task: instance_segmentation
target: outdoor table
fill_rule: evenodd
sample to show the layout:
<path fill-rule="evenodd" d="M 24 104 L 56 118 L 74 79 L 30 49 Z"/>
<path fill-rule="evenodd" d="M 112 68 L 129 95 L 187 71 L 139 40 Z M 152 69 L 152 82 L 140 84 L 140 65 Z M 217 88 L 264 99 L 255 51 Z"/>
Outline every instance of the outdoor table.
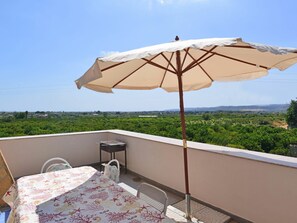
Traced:
<path fill-rule="evenodd" d="M 101 171 L 102 163 L 102 151 L 104 151 L 110 153 L 110 160 L 115 159 L 115 153 L 117 152 L 124 151 L 125 153 L 125 173 L 127 173 L 127 160 L 126 145 L 125 143 L 113 140 L 109 140 L 111 141 L 100 141 L 100 149 L 99 147 L 100 153 L 100 159 L 99 163 L 100 165 L 100 169 Z"/>
<path fill-rule="evenodd" d="M 41 222 L 90 222 L 116 222 L 120 223 L 125 222 L 133 223 L 142 222 L 175 222 L 166 217 L 156 209 L 128 192 L 95 169 L 94 168 L 85 166 L 76 168 L 27 176 L 20 178 L 16 182 L 7 192 L 2 199 L 11 206 L 11 211 L 8 222 L 24 222 L 28 223 Z"/>

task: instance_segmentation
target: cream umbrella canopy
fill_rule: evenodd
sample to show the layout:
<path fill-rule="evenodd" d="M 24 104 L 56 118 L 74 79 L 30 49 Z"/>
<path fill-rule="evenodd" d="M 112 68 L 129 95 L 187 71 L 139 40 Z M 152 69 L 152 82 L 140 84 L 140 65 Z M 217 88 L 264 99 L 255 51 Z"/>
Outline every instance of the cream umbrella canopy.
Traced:
<path fill-rule="evenodd" d="M 284 70 L 297 62 L 297 49 L 291 48 L 276 47 L 260 44 L 246 42 L 239 38 L 220 38 L 202 39 L 181 41 L 176 37 L 176 41 L 115 54 L 105 57 L 97 58 L 94 63 L 83 76 L 76 80 L 77 88 L 85 87 L 100 92 L 111 93 L 113 89 L 148 90 L 150 89 L 161 88 L 168 92 L 179 92 L 180 106 L 180 116 L 182 129 L 183 147 L 186 203 L 187 205 L 186 212 L 186 217 L 189 218 L 190 214 L 190 196 L 188 172 L 187 146 L 186 137 L 186 128 L 184 111 L 183 92 L 188 91 L 197 90 L 211 86 L 213 81 L 238 81 L 254 79 L 267 75 L 269 70 L 273 68 Z"/>

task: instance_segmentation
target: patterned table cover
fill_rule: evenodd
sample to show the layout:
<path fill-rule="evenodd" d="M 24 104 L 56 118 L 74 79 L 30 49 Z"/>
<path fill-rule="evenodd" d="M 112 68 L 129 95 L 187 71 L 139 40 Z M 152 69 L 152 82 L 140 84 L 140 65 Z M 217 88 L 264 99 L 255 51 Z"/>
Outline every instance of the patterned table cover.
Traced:
<path fill-rule="evenodd" d="M 29 223 L 40 222 L 44 223 L 53 222 L 81 223 L 110 222 L 120 223 L 124 222 L 131 223 L 162 222 L 175 222 L 166 217 L 154 208 L 138 198 L 126 191 L 121 187 L 106 177 L 94 168 L 85 166 L 71 169 L 34 175 L 23 177 L 17 180 L 16 184 L 11 187 L 4 196 L 3 200 L 9 204 L 12 210 L 9 217 L 8 222 L 16 222 Z"/>

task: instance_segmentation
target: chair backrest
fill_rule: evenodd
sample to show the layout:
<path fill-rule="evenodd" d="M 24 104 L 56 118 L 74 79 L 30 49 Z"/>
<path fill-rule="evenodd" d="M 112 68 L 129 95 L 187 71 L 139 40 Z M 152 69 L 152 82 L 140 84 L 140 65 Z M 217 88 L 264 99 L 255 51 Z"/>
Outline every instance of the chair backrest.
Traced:
<path fill-rule="evenodd" d="M 118 160 L 114 159 L 110 160 L 107 164 L 102 164 L 104 167 L 104 175 L 106 176 L 117 183 L 119 182 L 120 170 L 120 165 Z M 110 164 L 114 162 L 115 162 L 116 164 L 116 166 Z"/>
<path fill-rule="evenodd" d="M 8 205 L 1 199 L 3 196 L 11 186 L 14 182 L 14 180 L 11 173 L 6 161 L 0 149 L 0 207 L 4 207 Z"/>
<path fill-rule="evenodd" d="M 139 187 L 137 193 L 137 197 L 143 200 L 158 210 L 162 213 L 166 214 L 168 202 L 168 198 L 166 192 L 157 187 L 154 186 L 146 183 L 142 183 Z"/>
<path fill-rule="evenodd" d="M 72 168 L 70 164 L 64 159 L 59 157 L 55 157 L 48 160 L 44 163 L 41 169 L 41 173 L 48 172 L 56 171 L 61 170 Z"/>

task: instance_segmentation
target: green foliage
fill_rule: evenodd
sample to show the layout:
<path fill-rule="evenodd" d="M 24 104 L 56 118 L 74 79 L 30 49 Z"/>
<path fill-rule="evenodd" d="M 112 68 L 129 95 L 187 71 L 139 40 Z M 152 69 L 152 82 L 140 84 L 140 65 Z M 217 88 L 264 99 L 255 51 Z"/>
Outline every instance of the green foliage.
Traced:
<path fill-rule="evenodd" d="M 227 147 L 229 147 L 241 149 L 245 149 L 242 145 L 228 144 L 227 143 Z"/>
<path fill-rule="evenodd" d="M 289 150 L 284 148 L 277 148 L 272 150 L 271 149 L 270 153 L 275 154 L 281 155 L 288 156 L 290 155 Z"/>
<path fill-rule="evenodd" d="M 290 106 L 289 107 L 287 111 L 286 120 L 288 124 L 289 127 L 292 128 L 296 128 L 297 126 L 297 100 L 291 100 Z"/>
<path fill-rule="evenodd" d="M 286 116 L 285 114 L 269 114 L 265 113 L 261 114 L 251 113 L 230 113 L 216 112 L 218 113 L 196 114 L 186 114 L 187 134 L 188 140 L 193 141 L 244 149 L 283 155 L 290 155 L 289 148 L 289 144 L 297 142 L 297 128 L 293 129 L 284 129 L 272 124 L 275 123 L 283 123 Z M 42 116 L 45 112 L 16 114 L 0 118 L 0 137 L 62 133 L 115 129 L 119 129 L 173 138 L 181 139 L 181 128 L 179 115 L 170 113 L 153 117 L 138 117 L 137 115 L 96 112 L 95 115 L 86 113 L 74 114 L 69 113 L 57 114 L 49 114 L 46 118 Z"/>
<path fill-rule="evenodd" d="M 203 120 L 210 120 L 211 118 L 209 114 L 203 114 L 202 117 Z"/>
<path fill-rule="evenodd" d="M 19 113 L 15 113 L 14 116 L 16 119 L 22 119 L 26 118 L 26 113 L 24 112 L 17 112 Z"/>

